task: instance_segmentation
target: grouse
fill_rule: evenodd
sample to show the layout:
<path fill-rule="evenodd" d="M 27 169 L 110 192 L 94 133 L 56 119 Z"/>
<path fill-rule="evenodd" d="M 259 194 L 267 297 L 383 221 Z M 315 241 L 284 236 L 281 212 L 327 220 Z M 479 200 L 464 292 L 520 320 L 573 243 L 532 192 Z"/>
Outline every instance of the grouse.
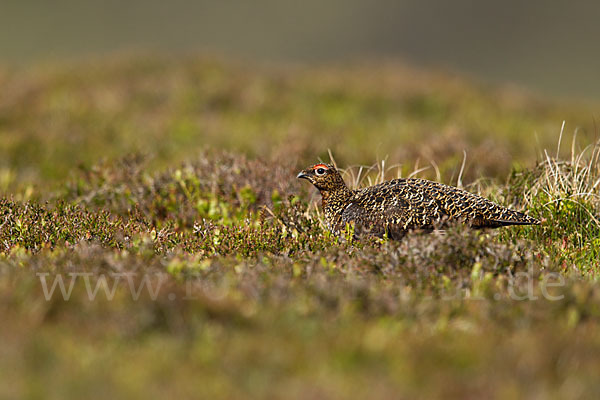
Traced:
<path fill-rule="evenodd" d="M 369 235 L 399 240 L 409 231 L 414 230 L 430 231 L 456 221 L 464 223 L 473 228 L 494 228 L 511 225 L 540 225 L 539 221 L 520 212 L 508 209 L 482 197 L 458 188 L 423 179 L 396 179 L 358 190 L 350 190 L 335 167 L 328 164 L 317 164 L 300 172 L 296 178 L 309 180 L 319 191 L 322 197 L 322 206 L 326 223 L 330 231 L 338 235 L 349 224 L 354 225 L 354 236 Z"/>

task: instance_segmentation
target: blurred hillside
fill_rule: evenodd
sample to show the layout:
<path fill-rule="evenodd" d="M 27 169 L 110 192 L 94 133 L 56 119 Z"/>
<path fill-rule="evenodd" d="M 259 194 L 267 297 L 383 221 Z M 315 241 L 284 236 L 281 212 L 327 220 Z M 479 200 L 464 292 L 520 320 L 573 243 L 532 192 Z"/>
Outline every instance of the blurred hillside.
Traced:
<path fill-rule="evenodd" d="M 555 148 L 562 122 L 566 121 L 565 133 L 577 132 L 581 144 L 590 143 L 596 136 L 593 108 L 554 103 L 527 95 L 517 90 L 472 83 L 447 74 L 418 71 L 396 63 L 359 64 L 326 68 L 283 69 L 250 67 L 208 58 L 181 58 L 177 60 L 155 57 L 125 57 L 61 65 L 54 68 L 5 69 L 0 75 L 0 163 L 3 192 L 15 185 L 33 185 L 41 191 L 66 177 L 78 166 L 90 166 L 106 158 L 115 159 L 133 153 L 148 155 L 153 166 L 171 165 L 207 149 L 229 149 L 269 160 L 283 157 L 299 165 L 328 159 L 329 148 L 341 165 L 372 164 L 383 159 L 390 165 L 401 164 L 405 174 L 419 167 L 429 167 L 424 176 L 451 181 L 455 179 L 466 151 L 466 180 L 483 176 L 504 178 L 513 166 L 531 166 L 542 149 Z"/>
<path fill-rule="evenodd" d="M 600 68 L 600 53 L 595 51 L 600 33 L 600 3 L 588 0 L 570 2 L 536 0 L 526 1 L 510 0 L 499 2 L 458 0 L 454 1 L 380 0 L 373 2 L 366 0 L 293 1 L 261 0 L 250 2 L 237 1 L 177 0 L 166 2 L 157 0 L 99 1 L 60 0 L 55 2 L 13 1 L 3 2 L 0 18 L 0 47 L 1 63 L 33 64 L 130 50 L 178 53 L 211 52 L 254 62 L 270 61 L 300 63 L 392 58 L 406 59 L 413 63 L 438 66 L 491 81 L 512 82 L 550 95 L 600 98 L 600 83 L 597 72 Z"/>

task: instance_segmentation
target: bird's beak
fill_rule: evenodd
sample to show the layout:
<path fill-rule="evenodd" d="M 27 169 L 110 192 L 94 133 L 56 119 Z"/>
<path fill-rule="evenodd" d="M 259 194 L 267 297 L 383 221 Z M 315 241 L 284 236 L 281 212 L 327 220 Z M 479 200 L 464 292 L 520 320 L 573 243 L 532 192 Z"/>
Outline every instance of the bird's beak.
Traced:
<path fill-rule="evenodd" d="M 309 176 L 305 171 L 301 171 L 297 176 L 297 179 L 305 179 L 310 180 L 309 177 Z"/>

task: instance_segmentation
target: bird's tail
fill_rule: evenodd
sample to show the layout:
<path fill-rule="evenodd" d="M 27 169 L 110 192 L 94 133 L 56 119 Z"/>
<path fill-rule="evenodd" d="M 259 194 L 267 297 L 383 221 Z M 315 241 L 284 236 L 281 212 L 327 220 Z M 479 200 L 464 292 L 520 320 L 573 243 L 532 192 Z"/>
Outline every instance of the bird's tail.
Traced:
<path fill-rule="evenodd" d="M 504 215 L 500 218 L 486 218 L 476 219 L 470 222 L 473 228 L 495 228 L 504 226 L 525 225 L 539 225 L 542 223 L 537 219 L 520 212 L 511 210 L 510 214 Z"/>

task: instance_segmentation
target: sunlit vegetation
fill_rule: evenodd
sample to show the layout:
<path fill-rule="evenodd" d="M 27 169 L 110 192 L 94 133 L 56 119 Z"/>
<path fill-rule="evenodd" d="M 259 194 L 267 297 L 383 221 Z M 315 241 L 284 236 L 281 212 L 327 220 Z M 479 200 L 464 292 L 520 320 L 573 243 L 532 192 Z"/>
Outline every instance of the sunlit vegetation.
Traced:
<path fill-rule="evenodd" d="M 553 103 L 520 92 L 470 83 L 455 77 L 415 71 L 399 65 L 338 67 L 286 71 L 246 67 L 203 59 L 171 61 L 149 58 L 107 61 L 41 70 L 5 71 L 0 74 L 0 366 L 0 398 L 130 397 L 273 398 L 594 398 L 600 395 L 600 288 L 596 283 L 600 269 L 600 145 L 595 140 L 593 107 Z M 411 174 L 460 186 L 541 219 L 543 225 L 477 232 L 458 226 L 430 234 L 410 234 L 401 242 L 333 236 L 324 228 L 315 189 L 295 179 L 296 172 L 319 159 L 330 161 L 329 150 L 353 187 Z"/>

